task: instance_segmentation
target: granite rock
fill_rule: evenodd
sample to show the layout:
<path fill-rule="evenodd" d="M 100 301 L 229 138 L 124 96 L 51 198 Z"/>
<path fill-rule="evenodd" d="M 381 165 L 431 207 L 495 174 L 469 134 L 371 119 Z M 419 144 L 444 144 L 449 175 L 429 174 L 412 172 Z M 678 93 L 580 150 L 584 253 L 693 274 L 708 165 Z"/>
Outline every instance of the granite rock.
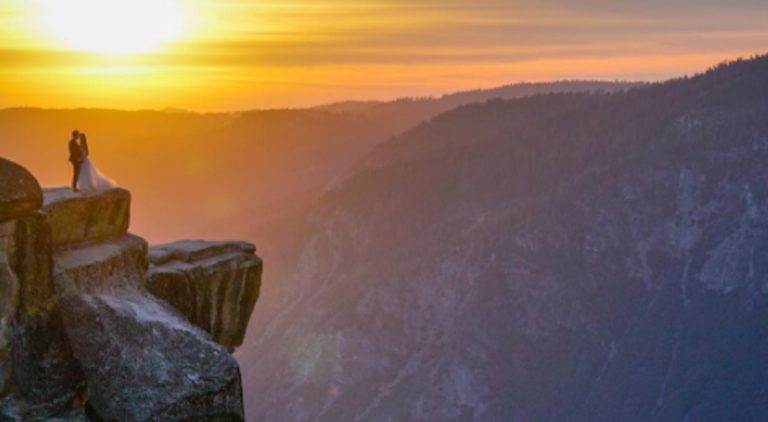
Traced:
<path fill-rule="evenodd" d="M 42 194 L 40 186 L 36 179 L 24 168 L 15 163 L 0 157 L 0 220 L 15 216 L 23 215 L 38 209 L 42 203 Z"/>
<path fill-rule="evenodd" d="M 54 246 L 86 242 L 99 242 L 115 238 L 127 233 L 130 220 L 130 191 L 119 188 L 96 194 L 74 192 L 67 188 L 56 188 L 54 189 L 45 189 L 43 211 L 47 214 L 52 233 L 52 242 Z"/>
<path fill-rule="evenodd" d="M 0 223 L 0 420 L 72 419 L 83 412 L 83 378 L 79 367 L 71 352 L 64 330 L 52 279 L 52 250 L 50 230 L 44 215 L 35 210 L 41 205 L 42 195 L 38 184 L 26 170 L 5 160 L 0 160 L 0 177 L 4 182 L 0 187 L 0 209 L 9 203 L 13 206 L 3 208 L 5 220 Z"/>
<path fill-rule="evenodd" d="M 191 322 L 209 332 L 219 343 L 232 350 L 241 344 L 252 312 L 259 295 L 263 264 L 260 258 L 254 254 L 255 248 L 252 244 L 241 242 L 220 242 L 193 240 L 187 240 L 150 247 L 150 266 L 146 285 L 149 291 L 168 302 L 186 316 Z"/>
<path fill-rule="evenodd" d="M 91 392 L 90 405 L 98 416 L 105 420 L 143 421 L 148 420 L 243 420 L 239 367 L 233 357 L 199 328 L 193 326 L 165 303 L 148 295 L 136 293 L 116 295 L 108 294 L 84 294 L 68 296 L 61 301 L 67 332 L 75 354 L 82 365 Z"/>
<path fill-rule="evenodd" d="M 54 279 L 58 291 L 63 294 L 99 292 L 132 289 L 136 289 L 142 285 L 147 268 L 147 244 L 145 240 L 137 236 L 128 234 L 108 242 L 86 244 L 76 248 L 65 248 L 56 250 L 54 257 Z"/>

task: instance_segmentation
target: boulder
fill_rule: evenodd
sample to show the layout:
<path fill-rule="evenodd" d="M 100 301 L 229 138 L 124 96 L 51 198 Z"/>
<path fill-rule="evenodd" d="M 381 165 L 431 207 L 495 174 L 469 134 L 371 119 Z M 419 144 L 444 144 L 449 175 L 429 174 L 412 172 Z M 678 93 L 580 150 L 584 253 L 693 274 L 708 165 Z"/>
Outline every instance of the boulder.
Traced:
<path fill-rule="evenodd" d="M 42 211 L 47 214 L 52 233 L 52 242 L 54 246 L 87 242 L 98 242 L 116 238 L 126 233 L 130 222 L 130 193 L 126 190 L 118 188 L 96 194 L 75 192 L 67 188 L 44 189 L 44 202 Z"/>
<path fill-rule="evenodd" d="M 40 186 L 36 179 L 24 168 L 13 162 L 0 158 L 0 221 L 10 217 L 23 215 L 39 209 L 42 204 L 42 194 Z"/>
<path fill-rule="evenodd" d="M 191 322 L 207 331 L 221 344 L 231 350 L 242 344 L 246 329 L 252 312 L 259 295 L 262 269 L 262 260 L 254 254 L 255 248 L 252 244 L 241 242 L 219 242 L 195 240 L 187 240 L 150 247 L 150 267 L 146 283 L 147 289 L 155 295 L 165 300 L 187 317 Z"/>
<path fill-rule="evenodd" d="M 166 303 L 149 295 L 137 291 L 132 294 L 85 294 L 69 295 L 62 299 L 62 307 L 67 333 L 76 356 L 82 365 L 90 390 L 89 407 L 103 420 L 143 421 L 148 420 L 243 420 L 242 401 L 239 367 L 228 351 L 212 340 L 209 335 L 193 325 Z"/>

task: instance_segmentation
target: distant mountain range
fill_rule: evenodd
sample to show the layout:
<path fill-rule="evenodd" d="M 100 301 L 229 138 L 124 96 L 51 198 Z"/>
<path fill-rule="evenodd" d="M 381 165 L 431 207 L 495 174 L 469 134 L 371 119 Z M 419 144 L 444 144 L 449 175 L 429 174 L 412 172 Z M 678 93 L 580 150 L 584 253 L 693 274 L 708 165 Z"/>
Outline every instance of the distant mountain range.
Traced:
<path fill-rule="evenodd" d="M 768 56 L 724 64 L 697 76 L 610 93 L 558 93 L 460 106 L 375 147 L 330 191 L 272 231 L 273 264 L 282 270 L 265 279 L 264 299 L 257 308 L 248 343 L 238 352 L 246 385 L 247 413 L 251 419 L 269 421 L 302 420 L 335 421 L 762 420 L 768 403 L 768 169 Z M 325 109 L 366 114 L 385 104 L 338 104 Z"/>
<path fill-rule="evenodd" d="M 313 109 L 257 110 L 232 113 L 198 114 L 175 109 L 160 111 L 124 111 L 95 109 L 51 110 L 24 108 L 0 110 L 0 124 L 5 142 L 0 143 L 0 154 L 24 165 L 46 186 L 68 185 L 71 171 L 65 149 L 70 131 L 76 128 L 88 133 L 95 164 L 134 194 L 133 227 L 154 241 L 167 241 L 183 236 L 207 238 L 241 238 L 243 225 L 231 221 L 246 222 L 260 246 L 262 228 L 272 229 L 275 221 L 306 207 L 348 172 L 349 168 L 377 144 L 459 104 L 490 98 L 517 98 L 525 95 L 572 90 L 613 90 L 631 87 L 632 83 L 564 82 L 543 84 L 524 84 L 433 99 L 402 100 L 375 104 L 378 111 L 342 112 L 331 106 Z"/>
<path fill-rule="evenodd" d="M 265 263 L 264 284 L 245 345 L 236 353 L 242 367 L 248 420 L 450 420 L 760 420 L 768 402 L 766 321 L 768 206 L 763 164 L 768 154 L 768 59 L 761 57 L 720 66 L 701 75 L 658 84 L 582 82 L 517 85 L 445 96 L 384 102 L 346 102 L 298 110 L 258 110 L 235 113 L 201 114 L 177 110 L 153 111 L 0 109 L 0 154 L 26 166 L 46 185 L 67 185 L 69 174 L 65 145 L 71 128 L 87 131 L 95 165 L 133 192 L 132 228 L 155 243 L 180 237 L 243 238 L 255 242 Z"/>
<path fill-rule="evenodd" d="M 401 115 L 405 118 L 409 118 L 416 123 L 457 107 L 466 104 L 488 101 L 492 99 L 513 99 L 528 96 L 556 92 L 560 93 L 577 92 L 611 92 L 641 86 L 645 84 L 641 82 L 627 82 L 579 81 L 564 81 L 560 82 L 526 83 L 513 84 L 490 89 L 482 89 L 458 92 L 438 97 L 412 98 L 403 98 L 392 101 L 344 101 L 316 107 L 313 109 L 341 113 L 349 113 L 372 116 L 382 116 Z"/>

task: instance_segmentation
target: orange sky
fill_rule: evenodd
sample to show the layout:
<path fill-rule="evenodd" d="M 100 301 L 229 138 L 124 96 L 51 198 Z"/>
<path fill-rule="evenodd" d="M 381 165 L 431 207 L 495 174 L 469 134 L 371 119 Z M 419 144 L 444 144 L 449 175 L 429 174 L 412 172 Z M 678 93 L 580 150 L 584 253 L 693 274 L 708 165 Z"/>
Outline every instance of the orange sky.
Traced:
<path fill-rule="evenodd" d="M 176 107 L 204 111 L 303 106 L 347 99 L 388 99 L 403 96 L 434 95 L 453 91 L 519 82 L 564 79 L 660 79 L 699 71 L 724 59 L 766 52 L 768 44 L 768 3 L 764 0 L 693 0 L 628 2 L 619 0 L 474 0 L 351 1 L 347 0 L 67 0 L 3 0 L 0 7 L 0 108 L 20 106 L 65 107 L 150 108 Z"/>

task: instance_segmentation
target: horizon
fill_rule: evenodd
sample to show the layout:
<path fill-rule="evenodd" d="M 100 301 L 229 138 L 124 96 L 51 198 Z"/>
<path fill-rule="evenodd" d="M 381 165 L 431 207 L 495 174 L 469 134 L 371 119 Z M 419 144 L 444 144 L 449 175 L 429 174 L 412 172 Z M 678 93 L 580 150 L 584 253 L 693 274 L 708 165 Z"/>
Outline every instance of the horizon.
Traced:
<path fill-rule="evenodd" d="M 457 91 L 452 91 L 420 96 L 408 96 L 350 99 L 342 99 L 332 102 L 312 104 L 304 106 L 292 106 L 268 108 L 256 108 L 210 111 L 181 108 L 171 106 L 152 108 L 86 107 L 88 106 L 61 107 L 28 106 L 24 105 L 18 106 L 0 107 L 0 111 L 17 110 L 70 111 L 102 111 L 184 113 L 195 114 L 231 114 L 264 111 L 273 111 L 310 110 L 339 104 L 352 103 L 367 103 L 386 104 L 404 100 L 421 101 L 435 101 L 454 95 L 476 92 L 482 92 L 527 85 L 539 85 L 577 83 L 643 84 L 664 83 L 685 77 L 691 77 L 702 74 L 707 69 L 702 69 L 691 74 L 680 75 L 658 80 L 613 80 L 565 79 L 533 82 L 524 81 L 486 87 L 473 88 Z M 720 63 L 735 61 L 741 59 L 746 59 L 750 57 L 738 57 L 733 59 L 721 60 Z M 719 63 L 713 63 L 710 68 L 715 66 Z M 753 56 L 763 54 L 756 52 Z"/>
<path fill-rule="evenodd" d="M 471 4 L 458 0 L 439 5 L 427 0 L 407 4 L 393 1 L 307 3 L 295 0 L 277 3 L 271 0 L 255 4 L 241 0 L 212 3 L 201 0 L 71 1 L 65 6 L 52 0 L 13 0 L 0 7 L 0 57 L 6 65 L 0 71 L 7 82 L 0 90 L 0 108 L 159 110 L 170 108 L 201 113 L 312 107 L 345 101 L 387 101 L 407 97 L 437 97 L 456 92 L 518 84 L 568 80 L 633 81 L 657 82 L 695 73 L 722 61 L 764 52 L 768 37 L 763 23 L 768 4 L 754 0 L 741 0 L 725 6 L 711 0 L 688 0 L 669 5 L 659 0 L 640 5 L 588 0 L 576 5 L 560 0 L 508 2 L 485 0 Z"/>
<path fill-rule="evenodd" d="M 662 84 L 680 79 L 699 76 L 721 64 L 726 64 L 768 55 L 768 52 L 756 52 L 743 56 L 724 58 L 705 67 L 686 73 L 655 80 L 603 79 L 575 79 L 566 77 L 562 79 L 537 81 L 521 81 L 486 87 L 469 88 L 456 91 L 450 91 L 419 96 L 408 95 L 393 97 L 367 98 L 344 98 L 330 102 L 305 105 L 299 105 L 280 107 L 252 108 L 221 110 L 200 110 L 170 106 L 150 108 L 91 107 L 87 106 L 62 107 L 28 106 L 28 105 L 0 107 L 0 111 L 19 110 L 62 111 L 104 111 L 137 112 L 182 113 L 204 115 L 231 114 L 265 111 L 294 111 L 318 109 L 339 104 L 352 103 L 367 103 L 386 104 L 404 100 L 421 101 L 436 101 L 454 95 L 477 92 L 484 92 L 529 85 L 539 85 L 579 83 L 637 84 L 641 85 Z"/>

